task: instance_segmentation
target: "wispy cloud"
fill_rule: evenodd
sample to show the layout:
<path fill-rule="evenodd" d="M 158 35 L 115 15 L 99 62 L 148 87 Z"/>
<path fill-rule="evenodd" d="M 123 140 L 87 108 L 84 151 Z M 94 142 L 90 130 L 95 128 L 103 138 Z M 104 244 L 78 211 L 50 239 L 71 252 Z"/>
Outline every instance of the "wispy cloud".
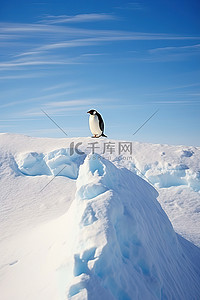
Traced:
<path fill-rule="evenodd" d="M 164 89 L 164 91 L 172 90 L 181 89 L 185 89 L 192 88 L 198 86 L 200 86 L 200 83 L 191 83 L 193 84 L 188 84 L 182 85 L 171 87 Z"/>
<path fill-rule="evenodd" d="M 74 23 L 102 21 L 100 20 L 116 20 L 116 15 L 103 13 L 99 14 L 93 14 L 81 14 L 73 16 L 46 16 L 45 19 L 49 24 L 41 24 L 35 23 L 31 24 L 9 23 L 1 23 L 1 36 L 6 37 L 6 40 L 0 41 L 0 47 L 6 44 L 10 52 L 4 51 L 0 59 L 0 70 L 6 70 L 21 69 L 26 70 L 31 67 L 41 67 L 45 68 L 60 65 L 65 65 L 87 63 L 94 61 L 94 57 L 101 56 L 103 61 L 103 55 L 97 53 L 93 50 L 94 54 L 83 54 L 81 48 L 94 47 L 101 45 L 105 46 L 115 42 L 119 42 L 123 43 L 133 41 L 160 41 L 165 40 L 174 41 L 200 40 L 199 36 L 191 36 L 141 32 L 132 32 L 116 30 L 106 30 L 89 29 L 73 27 Z M 198 53 L 200 44 L 190 46 L 158 48 L 147 50 L 149 57 L 142 57 L 141 53 L 133 55 L 140 56 L 136 58 L 148 61 L 155 61 L 171 59 L 179 59 L 177 54 L 181 51 L 182 57 L 190 55 L 191 52 Z M 70 48 L 76 48 L 81 50 L 77 56 L 71 51 L 70 53 Z M 133 2 L 132 5 L 137 6 L 139 2 Z M 69 49 L 69 51 L 64 51 L 64 49 Z M 89 58 L 85 60 L 86 55 Z M 68 25 L 70 22 L 70 28 Z"/>
<path fill-rule="evenodd" d="M 141 32 L 135 32 L 119 30 L 111 30 L 107 29 L 103 30 L 99 29 L 91 29 L 81 28 L 69 26 L 65 24 L 61 25 L 48 24 L 28 23 L 6 23 L 0 22 L 1 30 L 0 39 L 12 40 L 14 38 L 23 38 L 25 37 L 30 38 L 29 33 L 34 37 L 50 37 L 54 36 L 60 38 L 67 37 L 85 37 L 112 36 L 132 36 L 140 38 L 148 38 L 173 39 L 200 39 L 199 36 L 186 35 L 164 34 Z M 86 14 L 82 15 L 72 16 L 71 20 L 81 19 L 80 16 L 84 16 L 82 19 L 89 19 L 89 15 L 91 21 L 98 19 L 112 19 L 116 21 L 117 17 L 111 14 Z M 62 16 L 58 16 L 55 20 L 63 20 Z M 50 34 L 50 36 L 47 35 Z"/>
<path fill-rule="evenodd" d="M 98 38 L 88 38 L 86 39 L 80 39 L 70 40 L 62 42 L 56 43 L 47 44 L 37 49 L 37 50 L 41 51 L 46 50 L 51 50 L 63 48 L 72 48 L 89 46 L 94 45 L 101 40 L 97 39 Z"/>
<path fill-rule="evenodd" d="M 109 55 L 106 53 L 87 53 L 80 55 L 83 57 L 93 57 L 100 56 Z"/>
<path fill-rule="evenodd" d="M 39 119 L 37 118 L 29 118 L 27 121 L 27 118 L 23 118 L 19 117 L 21 118 L 15 118 L 9 117 L 6 119 L 0 119 L 0 122 L 4 122 L 6 123 L 10 122 L 8 123 L 13 122 L 18 122 L 31 121 L 35 121 Z"/>
<path fill-rule="evenodd" d="M 12 34 L 14 35 L 8 34 L 0 34 L 0 41 L 7 40 L 15 39 L 20 38 L 20 35 L 17 35 L 19 36 Z"/>
<path fill-rule="evenodd" d="M 195 96 L 199 97 L 200 95 L 200 93 L 189 93 L 185 95 L 190 96 L 194 96 L 197 97 Z"/>
<path fill-rule="evenodd" d="M 192 44 L 194 45 L 174 46 L 166 47 L 162 47 L 151 49 L 140 51 L 140 53 L 133 53 L 133 57 L 137 58 L 139 60 L 149 62 L 159 62 L 182 61 L 188 59 L 192 56 L 196 55 L 200 55 L 200 44 Z"/>
<path fill-rule="evenodd" d="M 59 90 L 64 88 L 68 88 L 74 86 L 75 84 L 75 82 L 67 82 L 59 84 L 44 88 L 43 91 L 50 91 L 59 89 Z"/>
<path fill-rule="evenodd" d="M 50 115 L 55 116 L 62 116 L 71 115 L 72 112 L 77 112 L 83 110 L 83 106 L 79 106 L 79 107 L 57 108 L 48 109 L 47 113 Z M 27 118 L 32 117 L 40 117 L 44 115 L 44 114 L 39 108 L 35 108 L 35 109 L 28 110 L 20 113 L 20 116 L 27 117 Z"/>
<path fill-rule="evenodd" d="M 57 116 L 76 115 L 80 113 L 80 111 L 82 111 L 87 112 L 89 108 L 96 107 L 99 105 L 105 104 L 103 106 L 118 102 L 119 101 L 118 99 L 108 98 L 97 98 L 93 97 L 91 98 L 83 98 L 70 100 L 62 101 L 51 101 L 53 102 L 40 103 L 41 108 L 49 114 L 53 116 Z M 20 116 L 23 117 L 39 117 L 43 116 L 43 112 L 41 110 L 39 106 L 28 110 L 20 112 Z"/>
<path fill-rule="evenodd" d="M 69 26 L 65 24 L 61 25 L 46 24 L 28 23 L 4 23 L 0 22 L 1 31 L 2 37 L 6 36 L 7 39 L 19 38 L 29 38 L 31 33 L 32 38 L 37 37 L 35 38 L 46 37 L 55 37 L 59 38 L 68 37 L 85 37 L 90 36 L 109 35 L 114 34 L 114 35 L 126 33 L 125 31 L 116 30 L 112 30 L 104 29 L 106 30 L 96 29 L 88 29 L 79 27 L 75 27 Z"/>
<path fill-rule="evenodd" d="M 82 62 L 76 61 L 74 60 L 77 58 L 67 59 L 68 58 L 63 59 L 54 57 L 42 56 L 40 57 L 35 57 L 27 58 L 12 60 L 4 62 L 0 62 L 0 70 L 10 69 L 22 67 L 39 66 L 64 65 L 80 64 Z"/>
<path fill-rule="evenodd" d="M 3 80 L 10 80 L 25 79 L 36 78 L 45 76 L 45 77 L 49 74 L 46 72 L 47 73 L 43 72 L 39 72 L 35 73 L 34 72 L 32 73 L 25 73 L 21 75 L 17 74 L 18 75 L 8 75 L 0 76 L 0 79 Z"/>
<path fill-rule="evenodd" d="M 14 55 L 14 57 L 18 57 L 27 56 L 36 55 L 41 53 L 41 51 L 28 51 L 30 52 L 19 53 L 21 54 Z"/>
<path fill-rule="evenodd" d="M 69 95 L 70 94 L 74 93 L 74 90 L 70 90 L 66 91 L 57 93 L 49 94 L 44 96 L 29 98 L 22 100 L 9 102 L 5 104 L 0 105 L 0 108 L 2 108 L 14 106 L 22 104 L 30 103 L 34 103 L 46 101 L 52 99 L 56 99 L 60 97 Z"/>
<path fill-rule="evenodd" d="M 0 125 L 0 130 L 2 127 L 3 131 L 5 127 L 6 129 L 7 132 L 7 128 L 12 128 L 14 126 L 10 125 Z"/>
<path fill-rule="evenodd" d="M 192 105 L 190 104 L 194 105 L 197 104 L 195 105 L 200 105 L 200 101 L 184 100 L 165 100 L 167 101 L 163 100 L 165 101 L 154 101 L 150 103 L 155 104 L 163 104 L 178 105 Z"/>
<path fill-rule="evenodd" d="M 67 107 L 72 107 L 74 106 L 76 110 L 76 107 L 82 105 L 82 106 L 86 105 L 96 102 L 94 99 L 90 100 L 86 99 L 80 99 L 78 100 L 61 101 L 59 102 L 52 102 L 45 105 L 48 107 L 55 108 L 64 107 L 62 108 Z"/>
<path fill-rule="evenodd" d="M 107 101 L 105 102 L 112 101 L 112 99 L 105 98 L 107 99 L 97 98 L 91 98 L 83 99 L 85 98 L 77 99 L 73 99 L 72 94 L 76 95 L 77 93 L 81 93 L 85 92 L 92 91 L 96 88 L 95 86 L 89 87 L 86 86 L 82 87 L 77 87 L 75 83 L 69 82 L 70 83 L 56 85 L 51 88 L 47 88 L 42 90 L 41 92 L 45 93 L 45 95 L 36 97 L 28 97 L 24 99 L 16 101 L 13 101 L 0 105 L 0 109 L 27 104 L 38 105 L 36 106 L 42 105 L 46 107 L 55 108 L 76 106 L 81 105 L 93 104 L 99 102 L 103 101 L 101 102 Z M 64 91 L 56 92 L 55 93 L 56 89 L 61 90 L 62 86 Z M 23 93 L 23 90 L 20 92 Z"/>
<path fill-rule="evenodd" d="M 200 44 L 193 44 L 195 45 L 190 45 L 174 47 L 166 47 L 151 49 L 148 51 L 151 53 L 158 53 L 169 52 L 173 52 L 190 51 L 200 51 Z"/>
<path fill-rule="evenodd" d="M 87 105 L 91 105 L 99 103 L 106 103 L 114 101 L 113 99 L 109 98 L 96 98 L 92 97 L 94 98 L 81 99 L 77 99 L 65 101 L 60 101 L 52 102 L 45 104 L 49 107 L 66 107 L 70 107 L 74 106 L 76 110 L 77 106 L 83 105 L 81 106 Z M 116 99 L 115 100 L 116 102 Z"/>
<path fill-rule="evenodd" d="M 28 33 L 39 33 L 47 33 L 49 32 L 56 33 L 65 31 L 63 27 L 44 25 L 46 24 L 38 24 L 32 23 L 34 24 L 28 23 L 2 23 L 2 22 L 0 23 L 1 29 L 1 33 L 3 34 L 7 33 L 7 37 L 9 33 L 14 34 L 13 35 L 17 33 L 17 34 Z M 23 36 L 18 36 L 21 37 Z"/>
<path fill-rule="evenodd" d="M 50 15 L 45 16 L 40 22 L 41 23 L 53 24 L 66 23 L 73 23 L 92 22 L 102 21 L 111 20 L 115 20 L 118 18 L 112 14 L 100 13 L 99 14 L 95 13 L 91 13 L 89 14 L 80 14 L 71 16 L 67 15 L 52 16 Z"/>
<path fill-rule="evenodd" d="M 114 34 L 110 35 L 86 38 L 69 40 L 56 43 L 47 44 L 37 48 L 33 51 L 31 52 L 27 52 L 20 55 L 28 55 L 40 53 L 43 51 L 60 49 L 65 48 L 75 48 L 80 47 L 95 46 L 102 43 L 107 43 L 123 41 L 132 41 L 165 40 L 178 40 L 197 39 L 193 37 L 182 36 L 178 36 L 162 34 L 158 34 L 138 33 L 127 33 L 121 34 L 121 32 L 118 36 Z M 150 54 L 154 53 L 159 50 L 157 49 L 153 49 L 149 50 Z M 199 47 L 192 47 L 194 48 L 198 50 L 199 50 Z"/>

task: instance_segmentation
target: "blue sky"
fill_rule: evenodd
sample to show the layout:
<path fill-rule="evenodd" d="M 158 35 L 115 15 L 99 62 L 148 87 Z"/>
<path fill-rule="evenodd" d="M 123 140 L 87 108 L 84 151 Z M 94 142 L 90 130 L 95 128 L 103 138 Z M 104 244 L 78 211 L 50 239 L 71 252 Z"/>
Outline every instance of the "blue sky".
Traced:
<path fill-rule="evenodd" d="M 200 121 L 200 23 L 199 19 L 200 9 L 200 1 L 168 1 L 164 0 L 154 1 L 62 1 L 32 0 L 28 1 L 2 0 L 0 6 L 0 121 L 0 132 L 15 132 L 33 136 L 56 137 L 65 137 L 43 113 L 41 109 L 48 113 L 67 133 L 69 137 L 80 136 L 90 136 L 87 110 L 95 108 L 104 116 L 106 131 L 109 138 L 171 144 L 200 145 L 199 135 Z M 160 111 L 133 137 L 135 130 L 158 109 Z"/>

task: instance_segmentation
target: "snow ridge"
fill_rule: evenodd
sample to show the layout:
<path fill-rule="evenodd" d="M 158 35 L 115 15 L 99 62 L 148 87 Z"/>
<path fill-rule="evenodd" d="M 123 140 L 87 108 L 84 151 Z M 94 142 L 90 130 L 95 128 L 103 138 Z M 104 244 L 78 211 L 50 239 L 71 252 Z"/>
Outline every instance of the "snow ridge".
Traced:
<path fill-rule="evenodd" d="M 136 299 L 191 299 L 196 297 L 200 291 L 198 283 L 199 276 L 185 254 L 167 217 L 156 199 L 158 195 L 154 188 L 137 176 L 126 169 L 118 169 L 110 162 L 96 155 L 91 155 L 86 157 L 84 164 L 80 166 L 80 170 L 77 182 L 77 190 L 76 197 L 68 213 L 75 216 L 74 231 L 75 238 L 72 250 L 74 263 L 67 285 L 67 298 L 72 299 L 121 299 L 125 300 Z M 192 275 L 188 278 L 188 272 Z"/>

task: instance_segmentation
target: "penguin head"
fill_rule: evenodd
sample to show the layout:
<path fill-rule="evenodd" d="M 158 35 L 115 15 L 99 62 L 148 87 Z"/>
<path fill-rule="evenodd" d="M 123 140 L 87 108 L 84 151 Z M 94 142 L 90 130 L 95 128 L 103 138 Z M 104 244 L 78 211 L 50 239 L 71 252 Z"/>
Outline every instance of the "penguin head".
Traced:
<path fill-rule="evenodd" d="M 91 110 L 90 110 L 86 113 L 89 113 L 91 115 L 96 115 L 97 113 L 97 111 L 93 109 Z"/>

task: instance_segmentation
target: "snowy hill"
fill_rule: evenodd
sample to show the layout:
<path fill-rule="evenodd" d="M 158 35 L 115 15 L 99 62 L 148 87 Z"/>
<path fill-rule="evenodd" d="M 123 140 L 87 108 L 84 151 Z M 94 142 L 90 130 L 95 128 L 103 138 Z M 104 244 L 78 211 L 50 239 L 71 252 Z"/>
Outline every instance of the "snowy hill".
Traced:
<path fill-rule="evenodd" d="M 1 220 L 0 243 L 0 288 L 1 298 L 5 300 L 16 299 L 24 300 L 43 299 L 170 299 L 198 299 L 200 294 L 200 249 L 176 234 L 164 210 L 166 211 L 176 231 L 197 245 L 200 245 L 199 222 L 200 159 L 199 148 L 176 146 L 142 144 L 135 142 L 130 144 L 118 141 L 99 139 L 97 142 L 90 138 L 52 139 L 38 138 L 9 134 L 0 134 L 0 173 L 1 195 L 0 204 Z M 93 146 L 97 154 L 90 154 Z M 146 180 L 154 184 L 159 192 L 150 184 Z M 135 174 L 144 176 L 144 180 Z"/>

